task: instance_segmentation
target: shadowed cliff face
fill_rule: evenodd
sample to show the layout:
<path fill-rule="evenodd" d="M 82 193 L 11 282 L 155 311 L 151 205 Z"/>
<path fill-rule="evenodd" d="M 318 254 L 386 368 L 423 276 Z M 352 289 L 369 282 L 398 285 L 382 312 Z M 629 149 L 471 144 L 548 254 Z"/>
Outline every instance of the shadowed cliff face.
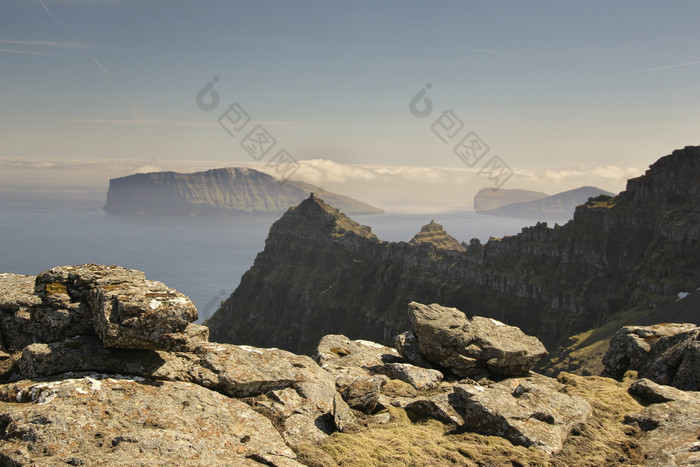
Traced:
<path fill-rule="evenodd" d="M 261 213 L 281 213 L 305 199 L 311 191 L 324 195 L 331 204 L 350 213 L 361 214 L 381 213 L 380 209 L 348 197 L 325 191 L 310 184 L 291 182 L 281 182 L 268 174 L 245 168 L 224 168 L 189 174 L 184 174 L 173 172 L 157 172 L 145 174 L 137 174 L 110 180 L 110 185 L 104 210 L 118 214 L 134 214 L 164 216 L 238 214 Z"/>
<path fill-rule="evenodd" d="M 465 251 L 426 242 L 412 244 L 381 242 L 370 231 L 313 196 L 291 209 L 271 227 L 264 251 L 258 255 L 252 268 L 245 274 L 238 288 L 208 322 L 213 340 L 284 348 L 309 354 L 322 335 L 338 333 L 388 344 L 393 336 L 409 328 L 405 309 L 410 300 L 456 307 L 470 315 L 490 316 L 536 336 L 552 351 L 570 335 L 624 317 L 628 322 L 676 299 L 677 292 L 697 289 L 700 283 L 700 147 L 687 147 L 657 161 L 643 176 L 629 181 L 627 189 L 616 197 L 600 196 L 577 208 L 572 222 L 551 229 L 542 223 L 523 229 L 519 235 L 491 240 L 483 246 L 474 239 Z M 433 231 L 430 236 L 445 238 Z"/>

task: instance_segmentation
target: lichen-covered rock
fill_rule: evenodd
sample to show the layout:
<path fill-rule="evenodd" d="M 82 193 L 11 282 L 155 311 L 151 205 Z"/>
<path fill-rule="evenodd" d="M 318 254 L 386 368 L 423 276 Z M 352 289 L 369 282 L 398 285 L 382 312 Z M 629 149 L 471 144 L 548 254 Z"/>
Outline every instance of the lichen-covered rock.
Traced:
<path fill-rule="evenodd" d="M 568 395 L 561 392 L 564 386 L 552 379 L 534 374 L 530 377 L 509 379 L 488 386 L 468 385 L 455 385 L 455 393 L 464 403 L 464 427 L 481 433 L 503 437 L 514 443 L 528 447 L 532 446 L 548 453 L 555 453 L 561 450 L 572 429 L 578 425 L 584 424 L 592 414 L 592 406 L 582 398 Z"/>
<path fill-rule="evenodd" d="M 700 390 L 700 327 L 685 322 L 684 324 L 663 324 L 648 326 L 626 326 L 620 329 L 611 340 L 608 350 L 603 360 L 606 374 L 619 379 L 629 370 L 636 370 L 640 377 L 647 378 L 659 384 L 671 385 L 684 390 Z"/>
<path fill-rule="evenodd" d="M 264 465 L 299 466 L 295 454 L 285 443 L 270 421 L 241 402 L 195 385 L 181 382 L 163 382 L 151 383 L 137 379 L 106 375 L 74 376 L 43 382 L 27 380 L 0 386 L 0 464 L 5 465 L 95 465 L 99 464 L 148 466 L 155 465 Z"/>
<path fill-rule="evenodd" d="M 639 441 L 646 450 L 646 460 L 645 465 L 659 467 L 700 465 L 700 393 L 692 391 L 682 391 L 672 387 L 659 385 L 647 379 L 642 379 L 631 385 L 629 389 L 630 393 L 650 404 L 638 413 L 628 414 L 625 418 L 625 423 L 638 426 L 642 432 Z"/>
<path fill-rule="evenodd" d="M 462 312 L 454 308 L 444 307 L 436 304 L 426 305 L 411 301 L 409 305 L 409 317 L 414 329 L 421 355 L 430 362 L 448 369 L 456 375 L 462 377 L 479 377 L 485 374 L 497 376 L 521 376 L 527 374 L 536 363 L 547 355 L 545 348 L 537 338 L 525 334 L 518 328 L 509 326 L 490 318 L 474 317 L 470 319 Z"/>

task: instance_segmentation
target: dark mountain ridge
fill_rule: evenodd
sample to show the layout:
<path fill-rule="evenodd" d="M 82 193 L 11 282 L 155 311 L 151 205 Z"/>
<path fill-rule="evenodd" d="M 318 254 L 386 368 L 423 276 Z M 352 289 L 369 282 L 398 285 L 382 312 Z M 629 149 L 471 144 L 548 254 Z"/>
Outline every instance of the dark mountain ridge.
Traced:
<path fill-rule="evenodd" d="M 298 352 L 311 352 L 321 336 L 334 333 L 385 343 L 409 327 L 404 311 L 409 302 L 434 303 L 455 307 L 469 314 L 491 317 L 538 336 L 551 352 L 574 334 L 609 323 L 630 324 L 675 301 L 679 292 L 695 290 L 700 284 L 700 152 L 700 147 L 686 147 L 656 161 L 643 176 L 628 181 L 627 189 L 615 197 L 599 196 L 576 208 L 574 219 L 563 226 L 548 227 L 544 222 L 523 229 L 520 234 L 499 239 L 492 238 L 484 245 L 473 238 L 464 252 L 428 243 L 383 242 L 365 228 L 314 196 L 290 209 L 272 227 L 263 250 L 234 292 L 208 322 L 213 340 L 283 348 Z"/>

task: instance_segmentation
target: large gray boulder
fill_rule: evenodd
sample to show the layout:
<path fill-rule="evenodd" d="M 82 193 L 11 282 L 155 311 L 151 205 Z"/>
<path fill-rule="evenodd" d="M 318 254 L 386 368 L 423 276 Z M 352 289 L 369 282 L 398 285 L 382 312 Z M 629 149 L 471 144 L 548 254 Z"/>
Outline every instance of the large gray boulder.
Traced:
<path fill-rule="evenodd" d="M 549 453 L 555 453 L 561 450 L 572 429 L 585 423 L 592 414 L 592 407 L 585 399 L 565 394 L 562 390 L 565 386 L 552 379 L 532 373 L 530 377 L 509 379 L 486 386 L 467 384 L 456 385 L 454 391 L 464 405 L 464 428 L 486 434 L 503 437 L 518 445 L 531 446 Z"/>
<path fill-rule="evenodd" d="M 92 374 L 41 382 L 26 380 L 0 386 L 0 411 L 3 421 L 0 448 L 0 465 L 140 465 L 179 465 L 302 466 L 296 460 L 296 455 L 286 444 L 271 422 L 244 403 L 193 384 L 178 382 L 163 382 L 151 383 L 138 378 Z"/>
<path fill-rule="evenodd" d="M 462 312 L 454 308 L 444 307 L 436 304 L 426 305 L 411 301 L 408 312 L 422 357 L 436 365 L 446 368 L 459 377 L 479 377 L 487 375 L 498 377 L 526 375 L 535 364 L 547 355 L 546 349 L 536 337 L 526 335 L 517 327 L 509 326 L 490 318 L 477 317 L 469 318 Z"/>
<path fill-rule="evenodd" d="M 680 324 L 671 323 L 648 326 L 626 326 L 620 329 L 611 340 L 608 350 L 603 359 L 605 366 L 605 374 L 620 379 L 628 369 L 637 371 L 640 377 L 647 378 L 659 384 L 669 385 L 686 390 L 700 391 L 700 327 L 689 323 Z"/>

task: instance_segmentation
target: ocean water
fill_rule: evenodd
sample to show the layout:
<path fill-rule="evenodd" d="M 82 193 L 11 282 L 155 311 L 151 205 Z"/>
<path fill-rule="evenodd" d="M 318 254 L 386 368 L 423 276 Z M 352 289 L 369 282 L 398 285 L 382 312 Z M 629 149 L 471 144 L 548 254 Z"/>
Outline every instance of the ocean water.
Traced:
<path fill-rule="evenodd" d="M 72 209 L 61 207 L 43 208 L 0 203 L 0 272 L 35 275 L 47 269 L 60 265 L 90 263 L 117 265 L 144 271 L 149 279 L 161 281 L 189 296 L 198 307 L 201 321 L 217 310 L 221 301 L 227 298 L 238 285 L 242 276 L 251 266 L 257 253 L 262 251 L 270 226 L 279 216 L 153 218 L 110 215 L 95 206 Z M 442 224 L 448 232 L 460 241 L 478 238 L 485 242 L 491 236 L 498 237 L 518 233 L 523 226 L 533 224 L 527 220 L 482 216 L 469 211 L 434 216 L 398 214 L 355 216 L 355 220 L 370 227 L 380 239 L 390 241 L 407 241 L 432 219 Z"/>

